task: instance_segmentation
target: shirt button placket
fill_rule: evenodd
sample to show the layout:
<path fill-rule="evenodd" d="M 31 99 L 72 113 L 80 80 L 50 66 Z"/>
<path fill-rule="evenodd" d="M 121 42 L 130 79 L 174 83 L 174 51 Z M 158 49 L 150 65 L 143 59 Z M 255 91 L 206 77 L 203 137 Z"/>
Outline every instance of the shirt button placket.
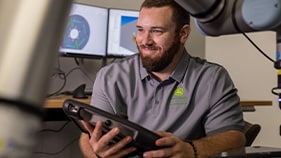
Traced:
<path fill-rule="evenodd" d="M 160 103 L 161 95 L 160 97 L 161 93 L 161 89 L 163 89 L 159 86 L 158 86 L 155 93 L 155 106 L 156 104 L 155 108 L 158 108 Z"/>

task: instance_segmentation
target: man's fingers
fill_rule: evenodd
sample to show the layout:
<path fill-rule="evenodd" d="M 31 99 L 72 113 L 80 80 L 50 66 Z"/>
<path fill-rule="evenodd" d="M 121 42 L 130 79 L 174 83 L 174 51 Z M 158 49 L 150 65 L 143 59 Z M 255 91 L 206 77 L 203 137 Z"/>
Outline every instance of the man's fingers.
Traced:
<path fill-rule="evenodd" d="M 91 124 L 85 121 L 81 121 L 82 124 L 86 130 L 90 133 L 92 133 L 92 132 L 94 128 Z"/>
<path fill-rule="evenodd" d="M 115 137 L 120 133 L 120 129 L 116 128 L 111 129 L 108 133 L 107 133 L 102 136 L 99 140 L 99 144 L 102 144 L 102 146 L 106 146 L 110 144 L 110 143 L 114 138 Z"/>
<path fill-rule="evenodd" d="M 124 147 L 129 143 L 132 141 L 132 137 L 126 136 L 128 137 L 126 137 L 115 144 L 111 146 L 110 147 L 107 151 L 107 152 L 109 155 L 115 153 L 117 153 L 123 156 L 135 151 L 137 149 L 134 147 L 129 147 L 125 149 Z M 106 156 L 106 153 L 105 154 Z"/>
<path fill-rule="evenodd" d="M 178 138 L 174 137 L 174 135 L 168 132 L 161 131 L 157 131 L 156 133 L 161 136 L 163 137 L 161 139 L 160 137 L 157 141 L 156 139 L 156 145 L 159 146 L 173 146 L 179 141 Z"/>
<path fill-rule="evenodd" d="M 96 142 L 102 137 L 102 129 L 103 123 L 101 121 L 97 121 L 93 130 L 91 133 L 91 141 Z"/>

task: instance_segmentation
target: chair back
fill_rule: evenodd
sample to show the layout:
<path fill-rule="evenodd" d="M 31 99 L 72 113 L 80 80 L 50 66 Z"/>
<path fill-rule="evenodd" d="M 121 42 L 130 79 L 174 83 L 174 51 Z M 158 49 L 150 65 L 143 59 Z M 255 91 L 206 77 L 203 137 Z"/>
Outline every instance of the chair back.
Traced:
<path fill-rule="evenodd" d="M 249 122 L 245 121 L 244 120 L 245 124 L 245 128 L 244 133 L 245 131 L 246 142 L 245 146 L 251 146 L 254 141 L 259 133 L 261 129 L 261 126 L 258 124 L 253 124 Z"/>

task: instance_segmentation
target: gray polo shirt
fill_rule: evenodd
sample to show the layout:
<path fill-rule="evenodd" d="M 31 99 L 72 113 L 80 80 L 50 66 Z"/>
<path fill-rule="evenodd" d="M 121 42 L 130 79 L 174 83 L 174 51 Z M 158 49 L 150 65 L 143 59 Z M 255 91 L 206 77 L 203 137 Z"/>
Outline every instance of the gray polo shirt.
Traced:
<path fill-rule="evenodd" d="M 154 79 L 142 66 L 141 60 L 138 54 L 106 66 L 99 71 L 96 76 L 96 80 L 93 89 L 92 101 L 91 104 L 101 109 L 117 114 L 126 113 L 129 120 L 153 131 L 160 130 L 171 132 L 178 136 L 184 140 L 193 140 L 212 134 L 232 129 L 243 131 L 243 118 L 240 106 L 240 100 L 237 94 L 237 90 L 234 85 L 227 71 L 221 66 L 198 58 L 192 57 L 186 52 L 185 52 L 179 64 L 169 78 L 161 82 Z"/>

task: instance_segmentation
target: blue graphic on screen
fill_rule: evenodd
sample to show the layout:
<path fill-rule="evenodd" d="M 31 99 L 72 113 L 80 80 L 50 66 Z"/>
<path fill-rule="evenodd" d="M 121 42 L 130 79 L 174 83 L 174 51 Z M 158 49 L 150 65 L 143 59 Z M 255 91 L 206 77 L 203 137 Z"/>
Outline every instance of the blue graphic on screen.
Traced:
<path fill-rule="evenodd" d="M 122 16 L 121 19 L 121 24 L 122 26 L 126 24 L 137 20 L 138 18 L 138 17 L 124 16 Z"/>
<path fill-rule="evenodd" d="M 136 44 L 136 26 L 138 18 L 139 17 L 131 16 L 121 16 L 121 24 L 120 41 L 120 46 L 129 50 L 136 53 L 138 50 Z"/>
<path fill-rule="evenodd" d="M 61 47 L 63 48 L 74 49 L 83 49 L 84 47 L 87 43 L 89 39 L 90 33 L 90 29 L 89 25 L 87 21 L 83 16 L 77 15 L 71 15 L 67 25 L 63 40 Z"/>

